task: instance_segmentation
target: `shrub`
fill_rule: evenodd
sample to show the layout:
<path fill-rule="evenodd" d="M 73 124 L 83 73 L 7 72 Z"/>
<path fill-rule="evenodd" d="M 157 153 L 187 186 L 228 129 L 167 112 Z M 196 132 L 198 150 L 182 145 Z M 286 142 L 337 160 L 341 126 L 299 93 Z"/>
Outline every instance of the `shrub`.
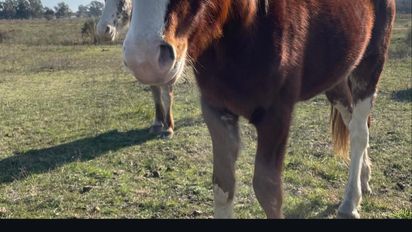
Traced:
<path fill-rule="evenodd" d="M 0 43 L 2 43 L 6 41 L 6 40 L 10 38 L 9 33 L 10 32 L 4 31 L 0 31 Z"/>
<path fill-rule="evenodd" d="M 96 33 L 96 26 L 98 22 L 98 20 L 96 19 L 88 19 L 83 25 L 81 29 L 81 32 L 83 40 L 84 43 L 89 44 L 87 43 L 97 44 L 99 43 L 99 39 Z"/>

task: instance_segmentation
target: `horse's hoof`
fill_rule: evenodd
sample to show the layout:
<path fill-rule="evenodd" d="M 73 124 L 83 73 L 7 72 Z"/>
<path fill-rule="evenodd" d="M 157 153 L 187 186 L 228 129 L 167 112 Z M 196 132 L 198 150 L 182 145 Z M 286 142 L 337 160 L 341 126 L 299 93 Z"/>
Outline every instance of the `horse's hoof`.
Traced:
<path fill-rule="evenodd" d="M 349 212 L 344 212 L 338 211 L 337 218 L 340 219 L 360 219 L 360 216 L 356 209 L 355 211 Z"/>
<path fill-rule="evenodd" d="M 161 136 L 163 139 L 169 139 L 173 138 L 174 132 L 172 128 L 169 128 L 169 129 L 162 131 Z"/>
<path fill-rule="evenodd" d="M 152 134 L 158 134 L 162 133 L 163 127 L 162 125 L 152 125 L 149 130 L 149 133 Z"/>
<path fill-rule="evenodd" d="M 373 194 L 372 190 L 369 186 L 369 185 L 365 187 L 363 185 L 362 188 L 362 194 L 365 195 L 372 195 Z"/>

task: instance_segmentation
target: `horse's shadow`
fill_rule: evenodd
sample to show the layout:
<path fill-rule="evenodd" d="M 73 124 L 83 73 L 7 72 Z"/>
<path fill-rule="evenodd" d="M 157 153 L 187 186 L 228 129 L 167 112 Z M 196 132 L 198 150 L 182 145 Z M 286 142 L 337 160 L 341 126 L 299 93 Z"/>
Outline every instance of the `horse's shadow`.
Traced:
<path fill-rule="evenodd" d="M 412 88 L 407 88 L 409 89 L 399 90 L 401 91 L 396 91 L 392 93 L 392 99 L 397 101 L 400 102 L 412 102 Z"/>
<path fill-rule="evenodd" d="M 127 147 L 141 144 L 149 140 L 156 138 L 156 136 L 149 134 L 147 129 L 141 129 L 124 132 L 120 132 L 116 130 L 111 131 L 92 137 L 85 138 L 51 147 L 42 149 L 31 150 L 23 153 L 17 153 L 10 157 L 0 160 L 0 183 L 13 182 L 11 181 L 22 179 L 32 174 L 35 174 L 47 172 L 70 162 L 79 161 L 85 161 L 93 159 L 103 155 L 111 151 L 115 151 Z"/>
<path fill-rule="evenodd" d="M 338 207 L 339 207 L 339 202 L 338 204 L 334 203 L 330 203 L 325 206 L 327 207 L 313 214 L 313 211 L 318 207 L 318 203 L 317 202 L 313 202 L 307 201 L 309 202 L 303 202 L 293 207 L 286 210 L 285 215 L 287 219 L 300 219 L 305 218 L 314 219 L 333 218 L 336 216 Z"/>
<path fill-rule="evenodd" d="M 106 154 L 112 151 L 116 151 L 123 148 L 139 145 L 151 140 L 159 138 L 158 135 L 149 134 L 148 129 L 138 129 L 124 132 L 120 132 L 116 130 L 106 132 L 93 137 L 84 138 L 70 142 L 54 146 L 48 148 L 31 150 L 23 153 L 15 153 L 13 156 L 0 160 L 0 184 L 7 183 L 22 179 L 34 174 L 44 173 L 59 167 L 67 163 L 79 161 L 81 162 L 91 160 Z M 176 123 L 176 127 L 188 127 L 201 122 L 201 119 L 193 119 L 187 118 Z"/>

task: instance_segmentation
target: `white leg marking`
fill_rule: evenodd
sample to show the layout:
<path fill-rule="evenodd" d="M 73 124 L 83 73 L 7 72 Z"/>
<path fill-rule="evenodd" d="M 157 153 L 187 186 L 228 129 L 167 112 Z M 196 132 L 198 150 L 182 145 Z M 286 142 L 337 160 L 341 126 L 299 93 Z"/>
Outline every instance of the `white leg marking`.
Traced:
<path fill-rule="evenodd" d="M 217 218 L 233 218 L 233 199 L 229 199 L 229 193 L 225 193 L 219 186 L 215 184 L 214 187 L 214 217 Z"/>
<path fill-rule="evenodd" d="M 349 178 L 345 193 L 344 200 L 338 211 L 339 211 L 340 216 L 344 217 L 359 218 L 358 209 L 362 198 L 361 185 L 361 171 L 364 153 L 368 146 L 369 134 L 367 123 L 368 117 L 372 107 L 372 98 L 370 97 L 357 103 L 354 107 L 352 118 L 349 125 L 351 148 L 351 160 Z"/>
<path fill-rule="evenodd" d="M 349 128 L 349 123 L 351 119 L 352 115 L 349 110 L 345 106 L 340 103 L 338 103 L 333 106 L 338 110 L 341 115 L 344 122 L 347 128 L 348 126 Z"/>
<path fill-rule="evenodd" d="M 371 162 L 368 155 L 368 148 L 366 148 L 364 152 L 363 159 L 362 169 L 361 174 L 361 183 L 362 193 L 365 194 L 372 194 L 372 190 L 370 187 L 369 182 L 371 178 Z"/>

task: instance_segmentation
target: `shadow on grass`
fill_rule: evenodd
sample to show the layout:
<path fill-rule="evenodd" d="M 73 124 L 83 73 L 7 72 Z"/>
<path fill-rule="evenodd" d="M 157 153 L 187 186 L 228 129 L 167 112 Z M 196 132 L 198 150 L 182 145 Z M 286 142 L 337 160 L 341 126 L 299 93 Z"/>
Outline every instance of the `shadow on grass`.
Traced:
<path fill-rule="evenodd" d="M 339 206 L 339 204 L 327 204 L 326 208 L 325 208 L 319 212 L 315 213 L 316 209 L 320 207 L 319 202 L 315 200 L 316 201 L 310 202 L 303 202 L 293 207 L 288 209 L 285 213 L 286 218 L 289 219 L 302 219 L 306 218 L 313 219 L 317 219 L 336 218 L 337 210 Z"/>
<path fill-rule="evenodd" d="M 36 150 L 31 150 L 24 153 L 18 154 L 0 161 L 0 183 L 13 182 L 11 181 L 22 179 L 32 174 L 43 173 L 61 166 L 67 163 L 77 161 L 87 161 L 103 155 L 111 151 L 115 151 L 127 147 L 141 144 L 149 140 L 156 138 L 156 136 L 149 134 L 147 129 L 141 129 L 139 130 L 133 130 L 125 132 L 111 131 L 92 137 L 80 139 L 75 141 L 47 148 Z"/>
<path fill-rule="evenodd" d="M 187 118 L 180 120 L 179 121 L 175 123 L 175 131 L 177 131 L 181 129 L 181 128 L 190 127 L 197 125 L 202 125 L 204 123 L 203 118 L 204 117 L 198 116 L 200 117 Z M 206 126 L 205 124 L 204 126 Z"/>
<path fill-rule="evenodd" d="M 120 132 L 116 130 L 111 131 L 92 137 L 85 138 L 62 144 L 48 148 L 27 151 L 23 153 L 19 153 L 7 158 L 0 160 L 0 183 L 7 183 L 26 178 L 32 174 L 42 173 L 47 172 L 68 163 L 78 161 L 86 161 L 91 160 L 106 154 L 111 151 L 116 151 L 123 148 L 142 144 L 150 140 L 158 138 L 158 135 L 149 134 L 147 129 L 139 129 L 125 132 Z M 188 127 L 193 126 L 202 122 L 202 118 L 186 118 L 176 122 L 176 128 Z"/>
<path fill-rule="evenodd" d="M 412 102 L 412 88 L 407 89 L 398 91 L 392 93 L 392 99 L 399 102 Z"/>

